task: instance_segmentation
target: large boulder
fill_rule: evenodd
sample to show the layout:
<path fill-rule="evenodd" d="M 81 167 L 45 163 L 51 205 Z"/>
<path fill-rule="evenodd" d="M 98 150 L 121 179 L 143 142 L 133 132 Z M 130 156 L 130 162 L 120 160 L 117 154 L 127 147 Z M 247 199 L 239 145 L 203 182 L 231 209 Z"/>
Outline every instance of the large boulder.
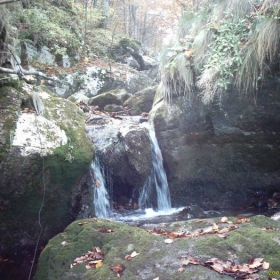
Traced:
<path fill-rule="evenodd" d="M 239 97 L 232 93 L 223 100 L 221 106 L 214 104 L 205 107 L 199 100 L 190 100 L 183 97 L 173 98 L 172 103 L 168 105 L 161 100 L 154 107 L 151 113 L 159 143 L 162 151 L 173 202 L 177 205 L 184 205 L 198 202 L 202 208 L 224 208 L 258 206 L 268 206 L 275 192 L 279 192 L 280 180 L 280 149 L 279 145 L 280 127 L 280 117 L 278 113 L 280 109 L 279 83 L 275 82 L 266 85 L 259 94 L 256 101 L 248 96 Z"/>
<path fill-rule="evenodd" d="M 229 280 L 238 274 L 230 268 L 237 264 L 243 266 L 240 274 L 246 275 L 249 264 L 258 268 L 251 279 L 265 280 L 270 271 L 278 271 L 280 254 L 279 247 L 279 223 L 263 216 L 257 216 L 250 219 L 243 219 L 244 223 L 240 224 L 236 218 L 227 218 L 232 224 L 222 223 L 220 218 L 200 220 L 192 220 L 167 224 L 160 224 L 146 225 L 145 229 L 154 230 L 157 235 L 147 233 L 146 230 L 136 227 L 131 227 L 126 224 L 94 219 L 76 221 L 49 242 L 40 256 L 38 268 L 34 280 L 68 280 L 81 279 L 88 280 L 93 279 L 100 280 L 117 278 L 117 272 L 125 280 L 168 279 L 184 280 L 189 279 Z M 99 259 L 104 258 L 96 268 L 90 268 L 90 257 L 84 256 L 90 251 L 103 251 L 105 257 L 101 254 L 91 253 Z M 164 241 L 166 237 L 159 234 L 167 231 L 172 236 L 188 235 L 188 237 Z M 214 265 L 210 262 L 205 263 L 210 260 L 215 262 L 219 260 L 229 267 L 227 271 L 218 264 Z M 261 268 L 263 261 L 270 264 L 269 270 Z M 227 234 L 216 234 L 223 229 Z M 252 265 L 255 258 L 264 258 L 258 260 Z M 134 257 L 129 260 L 131 253 Z M 227 231 L 231 226 L 231 230 Z"/>
<path fill-rule="evenodd" d="M 88 116 L 88 123 L 87 127 L 88 133 L 95 146 L 96 153 L 105 167 L 110 170 L 113 184 L 113 198 L 115 202 L 127 202 L 132 198 L 136 203 L 138 198 L 140 190 L 147 179 L 151 169 L 152 163 L 151 145 L 147 129 L 139 125 L 139 117 L 134 120 L 127 116 L 123 116 L 119 118 L 111 118 L 107 115 L 102 114 L 95 115 L 93 114 Z"/>
<path fill-rule="evenodd" d="M 39 246 L 45 243 L 53 236 L 65 228 L 77 215 L 79 211 L 79 180 L 86 172 L 93 157 L 93 148 L 85 133 L 84 116 L 81 110 L 72 102 L 54 96 L 43 87 L 34 88 L 26 84 L 18 91 L 11 87 L 3 87 L 0 94 L 1 104 L 0 112 L 1 118 L 0 124 L 1 128 L 0 137 L 0 217 L 1 221 L 0 232 L 0 245 L 1 256 L 12 258 L 22 252 L 31 255 L 30 251 L 34 250 L 40 229 L 38 222 L 38 212 L 41 211 L 42 234 L 39 242 Z M 42 114 L 38 115 L 30 104 L 34 103 L 36 110 Z"/>
<path fill-rule="evenodd" d="M 134 95 L 132 95 L 129 99 L 125 101 L 124 105 L 129 107 L 131 115 L 139 115 L 143 112 L 148 112 L 152 109 L 153 102 L 157 87 L 149 87 L 137 93 Z"/>
<path fill-rule="evenodd" d="M 114 104 L 117 105 L 122 105 L 124 102 L 129 96 L 125 90 L 121 89 L 116 89 L 114 90 L 108 91 L 93 97 L 89 99 L 88 104 L 91 105 L 97 106 L 101 109 L 104 109 L 105 106 Z"/>

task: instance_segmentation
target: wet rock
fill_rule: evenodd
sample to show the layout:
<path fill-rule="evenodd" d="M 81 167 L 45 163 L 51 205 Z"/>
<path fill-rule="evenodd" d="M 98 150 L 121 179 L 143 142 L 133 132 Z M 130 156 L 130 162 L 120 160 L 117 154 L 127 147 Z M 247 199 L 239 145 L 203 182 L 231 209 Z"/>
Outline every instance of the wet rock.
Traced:
<path fill-rule="evenodd" d="M 148 87 L 156 86 L 157 84 L 157 82 L 148 74 L 151 72 L 147 71 L 140 71 L 142 72 L 132 73 L 128 73 L 127 83 L 126 83 L 125 87 L 128 92 L 134 94 Z"/>
<path fill-rule="evenodd" d="M 131 109 L 130 111 L 131 115 L 139 115 L 144 112 L 149 112 L 151 109 L 153 104 L 153 100 L 156 92 L 157 87 L 150 87 L 138 92 L 129 98 L 124 104 L 124 106 L 126 106 L 130 108 Z"/>
<path fill-rule="evenodd" d="M 132 56 L 130 57 L 129 57 L 126 59 L 127 63 L 127 65 L 139 71 L 141 68 L 139 64 L 136 59 L 135 60 Z"/>
<path fill-rule="evenodd" d="M 197 258 L 199 262 L 203 263 L 211 258 L 217 258 L 225 262 L 230 260 L 240 264 L 249 263 L 252 258 L 260 257 L 270 264 L 269 270 L 278 270 L 279 262 L 279 234 L 277 230 L 261 230 L 265 226 L 280 229 L 279 223 L 263 216 L 252 217 L 250 222 L 239 224 L 237 228 L 227 233 L 225 238 L 220 237 L 216 234 L 208 234 L 191 238 L 175 238 L 172 244 L 165 244 L 166 236 L 147 234 L 146 229 L 162 228 L 167 231 L 181 233 L 192 233 L 211 228 L 214 222 L 218 228 L 228 227 L 228 224 L 219 224 L 221 218 L 198 220 L 160 224 L 146 225 L 145 230 L 137 227 L 131 227 L 124 224 L 110 221 L 89 219 L 76 221 L 66 228 L 64 232 L 59 234 L 50 241 L 40 256 L 38 268 L 34 280 L 93 279 L 99 280 L 108 279 L 114 279 L 117 275 L 109 268 L 117 264 L 122 264 L 125 268 L 120 278 L 127 280 L 162 279 L 207 279 L 211 280 L 234 279 L 227 275 L 221 274 L 202 265 L 184 264 L 184 260 L 190 257 Z M 75 259 L 92 250 L 93 247 L 98 247 L 106 254 L 101 267 L 95 269 L 86 269 L 86 261 L 70 268 Z M 258 274 L 260 280 L 267 279 L 267 270 L 261 269 Z M 124 258 L 134 251 L 139 254 L 129 261 Z M 102 233 L 102 229 L 110 229 L 111 233 Z M 228 217 L 229 221 L 236 222 L 236 218 Z M 66 247 L 60 244 L 67 239 Z M 182 272 L 177 270 L 184 266 Z"/>
<path fill-rule="evenodd" d="M 214 104 L 206 107 L 198 100 L 190 100 L 182 97 L 174 98 L 169 106 L 160 100 L 154 107 L 150 115 L 154 122 L 156 132 L 163 155 L 164 163 L 173 200 L 178 205 L 187 205 L 199 201 L 201 207 L 205 209 L 216 209 L 237 207 L 249 207 L 252 203 L 252 196 L 248 195 L 247 190 L 251 188 L 260 188 L 271 194 L 278 190 L 279 183 L 280 150 L 279 146 L 280 120 L 278 112 L 280 108 L 279 97 L 276 93 L 279 87 L 278 82 L 269 82 L 258 96 L 256 105 L 252 99 L 244 97 L 239 99 L 232 93 L 222 101 L 222 108 Z M 267 200 L 264 205 L 268 205 Z"/>
<path fill-rule="evenodd" d="M 38 62 L 42 64 L 49 65 L 56 65 L 55 58 L 56 57 L 52 54 L 47 46 L 43 46 L 39 49 L 32 44 L 25 42 L 22 45 L 22 50 L 21 59 L 23 64 L 30 64 L 33 62 Z"/>
<path fill-rule="evenodd" d="M 93 66 L 86 68 L 82 71 L 75 72 L 71 74 L 66 75 L 62 80 L 60 77 L 61 83 L 56 83 L 54 87 L 53 84 L 50 88 L 57 96 L 66 98 L 70 98 L 72 101 L 77 102 L 82 101 L 87 102 L 89 98 L 96 95 L 98 91 L 102 88 L 106 79 L 106 71 L 98 68 L 98 67 Z"/>
<path fill-rule="evenodd" d="M 81 110 L 72 102 L 53 96 L 43 87 L 36 87 L 37 105 L 39 98 L 44 102 L 44 115 L 37 115 L 32 106 L 32 99 L 30 94 L 36 90 L 30 85 L 26 84 L 18 91 L 8 87 L 1 89 L 1 107 L 0 112 L 1 116 L 0 151 L 0 213 L 1 223 L 0 232 L 1 254 L 10 255 L 20 252 L 22 248 L 21 240 L 25 240 L 23 244 L 30 244 L 29 249 L 34 249 L 39 229 L 38 222 L 38 214 L 45 188 L 46 193 L 42 217 L 43 232 L 41 237 L 39 246 L 61 230 L 76 217 L 78 205 L 74 200 L 79 191 L 78 182 L 87 169 L 93 157 L 93 148 L 85 133 L 84 116 Z M 22 104 L 30 108 L 21 108 Z"/>
<path fill-rule="evenodd" d="M 118 202 L 125 197 L 129 199 L 133 198 L 137 201 L 140 189 L 142 188 L 150 172 L 152 164 L 151 146 L 147 130 L 143 127 L 139 126 L 139 118 L 134 118 L 126 116 L 119 116 L 119 118 L 111 118 L 108 116 L 101 119 L 103 120 L 95 121 L 95 125 L 88 125 L 87 130 L 90 137 L 94 144 L 97 153 L 104 166 L 110 170 L 113 183 L 114 200 Z"/>
<path fill-rule="evenodd" d="M 88 102 L 89 105 L 92 105 L 99 106 L 100 109 L 104 109 L 105 106 L 114 104 L 115 105 L 122 105 L 123 103 L 123 101 L 126 97 L 127 96 L 125 91 L 124 90 L 116 89 L 111 91 L 103 93 L 91 98 L 90 99 Z"/>
<path fill-rule="evenodd" d="M 123 106 L 118 105 L 114 104 L 108 104 L 110 105 L 106 105 L 104 108 L 104 111 L 109 112 L 119 112 L 124 111 L 124 110 Z"/>

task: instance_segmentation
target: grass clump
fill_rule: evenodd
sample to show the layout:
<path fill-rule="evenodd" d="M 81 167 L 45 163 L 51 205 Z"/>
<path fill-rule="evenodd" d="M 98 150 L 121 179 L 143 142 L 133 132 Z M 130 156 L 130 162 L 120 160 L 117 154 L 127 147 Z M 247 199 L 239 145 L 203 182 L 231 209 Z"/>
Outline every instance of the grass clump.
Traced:
<path fill-rule="evenodd" d="M 181 20 L 178 35 L 175 41 L 162 52 L 160 63 L 161 75 L 161 90 L 165 100 L 170 101 L 172 95 L 184 95 L 190 97 L 194 96 L 194 91 L 198 90 L 200 97 L 205 104 L 209 104 L 216 98 L 221 99 L 229 89 L 234 88 L 239 92 L 244 94 L 256 92 L 267 73 L 271 73 L 271 67 L 279 57 L 280 35 L 280 5 L 278 1 L 268 0 L 262 1 L 236 0 L 224 1 L 226 0 L 214 1 L 202 2 L 197 13 L 191 12 L 186 12 Z"/>

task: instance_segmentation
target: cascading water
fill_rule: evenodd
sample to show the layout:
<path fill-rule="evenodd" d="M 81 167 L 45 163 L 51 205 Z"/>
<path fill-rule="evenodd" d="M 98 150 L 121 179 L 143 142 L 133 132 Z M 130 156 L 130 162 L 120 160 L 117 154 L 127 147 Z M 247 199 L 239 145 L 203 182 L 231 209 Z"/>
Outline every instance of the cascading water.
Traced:
<path fill-rule="evenodd" d="M 94 161 L 93 161 L 91 165 L 94 194 L 94 201 L 95 215 L 99 218 L 109 218 L 111 210 L 110 207 L 109 196 L 106 187 L 104 172 L 103 168 L 101 167 L 99 159 L 96 157 Z"/>
<path fill-rule="evenodd" d="M 147 123 L 144 124 L 144 126 L 148 129 L 152 152 L 152 169 L 148 178 L 144 186 L 140 195 L 138 203 L 141 208 L 148 208 L 154 206 L 153 199 L 153 194 L 155 189 L 156 201 L 156 207 L 158 211 L 166 211 L 171 209 L 171 202 L 170 193 L 167 180 L 166 174 L 164 169 L 163 164 L 162 154 L 158 144 L 154 129 Z"/>

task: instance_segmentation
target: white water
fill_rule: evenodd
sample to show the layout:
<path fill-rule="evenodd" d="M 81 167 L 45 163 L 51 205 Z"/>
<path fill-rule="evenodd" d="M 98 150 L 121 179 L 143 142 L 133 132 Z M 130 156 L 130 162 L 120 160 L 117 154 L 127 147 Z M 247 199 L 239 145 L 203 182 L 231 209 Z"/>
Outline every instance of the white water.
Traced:
<path fill-rule="evenodd" d="M 153 197 L 154 189 L 156 196 L 156 209 L 159 211 L 167 212 L 171 211 L 171 202 L 170 193 L 169 189 L 166 174 L 163 165 L 162 154 L 158 144 L 154 129 L 146 123 L 142 124 L 148 129 L 149 133 L 149 137 L 151 142 L 152 156 L 152 169 L 150 174 L 144 186 L 140 195 L 138 203 L 140 208 L 149 208 L 152 206 L 154 206 L 152 201 Z"/>
<path fill-rule="evenodd" d="M 99 218 L 109 218 L 111 210 L 110 207 L 109 196 L 106 187 L 104 172 L 101 166 L 98 158 L 96 157 L 94 161 L 91 165 L 92 175 L 93 184 L 92 186 L 94 189 L 94 202 L 93 200 L 95 211 L 95 215 Z"/>

